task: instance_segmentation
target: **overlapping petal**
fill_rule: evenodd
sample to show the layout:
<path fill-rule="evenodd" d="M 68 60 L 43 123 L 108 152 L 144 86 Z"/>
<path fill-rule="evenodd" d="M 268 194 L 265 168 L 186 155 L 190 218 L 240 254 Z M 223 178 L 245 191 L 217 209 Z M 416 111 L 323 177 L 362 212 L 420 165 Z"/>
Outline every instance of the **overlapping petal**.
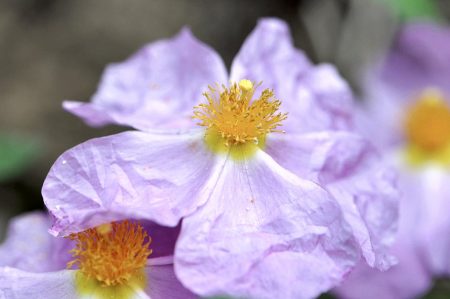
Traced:
<path fill-rule="evenodd" d="M 45 183 L 43 191 L 47 206 L 58 220 L 52 231 L 63 235 L 110 221 L 131 218 L 149 219 L 161 223 L 176 224 L 181 217 L 185 217 L 176 250 L 177 273 L 184 283 L 196 292 L 206 295 L 220 293 L 261 298 L 269 298 L 277 292 L 302 298 L 310 298 L 336 285 L 359 259 L 360 249 L 343 217 L 340 204 L 324 190 L 312 182 L 303 180 L 283 168 L 262 151 L 250 160 L 243 162 L 228 160 L 227 155 L 217 155 L 205 149 L 202 135 L 195 134 L 163 135 L 135 132 L 128 132 L 108 137 L 91 140 L 67 152 L 55 163 Z M 285 258 L 287 262 L 292 259 L 300 261 L 284 280 L 278 277 L 266 278 L 261 273 L 274 267 L 281 267 Z M 299 288 L 287 288 L 294 281 L 298 281 Z M 272 286 L 272 292 L 265 287 L 269 282 Z M 248 283 L 256 286 L 249 292 Z M 71 201 L 64 201 L 65 197 L 75 199 Z M 100 158 L 102 163 L 92 163 Z"/>
<path fill-rule="evenodd" d="M 39 273 L 35 273 L 23 271 L 14 268 L 4 267 L 0 269 L 0 298 L 9 299 L 25 299 L 29 298 L 44 299 L 79 299 L 79 297 L 73 282 L 74 280 L 75 270 L 64 270 L 55 272 Z"/>
<path fill-rule="evenodd" d="M 208 193 L 217 179 L 216 177 L 224 161 L 223 157 L 215 155 L 207 149 L 199 132 L 187 134 L 154 134 L 139 132 L 127 132 L 107 137 L 93 139 L 73 148 L 60 156 L 51 169 L 44 183 L 42 192 L 46 206 L 55 218 L 53 233 L 66 235 L 108 222 L 130 218 L 151 220 L 163 225 L 176 226 L 181 217 L 186 216 L 206 201 Z"/>
<path fill-rule="evenodd" d="M 220 57 L 210 48 L 193 37 L 189 30 L 184 29 L 174 38 L 153 43 L 146 46 L 126 61 L 108 66 L 104 74 L 100 85 L 91 103 L 67 101 L 64 104 L 65 109 L 84 119 L 89 125 L 98 126 L 113 123 L 131 126 L 138 129 L 145 130 L 161 127 L 189 127 L 193 125 L 189 118 L 192 113 L 191 108 L 202 99 L 202 94 L 210 84 L 222 84 L 228 81 L 226 69 Z M 339 75 L 334 67 L 326 64 L 315 67 L 302 52 L 294 47 L 287 24 L 279 19 L 266 18 L 259 21 L 257 27 L 247 39 L 232 64 L 230 80 L 235 82 L 245 78 L 258 82 L 263 82 L 266 87 L 273 88 L 291 115 L 285 125 L 290 131 L 301 132 L 326 129 L 347 129 L 351 127 L 352 95 L 349 86 Z"/>
<path fill-rule="evenodd" d="M 380 164 L 380 157 L 368 141 L 353 133 L 339 132 L 323 132 L 294 136 L 275 136 L 267 141 L 267 151 L 278 163 L 300 176 L 310 178 L 326 188 L 334 196 L 341 206 L 346 220 L 351 226 L 353 234 L 360 244 L 364 257 L 369 265 L 385 270 L 394 263 L 394 258 L 387 254 L 387 250 L 393 242 L 397 227 L 398 211 L 398 200 L 397 181 L 395 172 L 384 164 Z"/>
<path fill-rule="evenodd" d="M 421 262 L 419 253 L 411 247 L 404 247 L 394 248 L 393 252 L 399 259 L 399 263 L 385 272 L 381 272 L 362 264 L 357 267 L 350 275 L 348 279 L 344 282 L 342 286 L 336 289 L 336 293 L 343 299 L 357 299 L 361 298 L 374 299 L 382 298 L 385 299 L 405 299 L 416 298 L 417 295 L 422 294 L 431 286 L 431 278 L 425 267 Z"/>
<path fill-rule="evenodd" d="M 183 283 L 202 295 L 215 295 L 226 294 L 242 298 L 311 298 L 337 284 L 358 258 L 359 249 L 343 219 L 339 205 L 327 192 L 312 182 L 303 180 L 281 167 L 265 153 L 261 151 L 253 159 L 240 163 L 227 163 L 208 202 L 194 214 L 184 219 L 175 254 L 176 272 Z"/>
<path fill-rule="evenodd" d="M 18 216 L 12 220 L 9 226 L 6 240 L 0 246 L 0 266 L 8 266 L 31 272 L 44 272 L 62 269 L 70 259 L 69 251 L 71 247 L 70 241 L 62 239 L 54 239 L 47 231 L 51 224 L 51 220 L 48 215 L 42 212 L 34 212 L 27 214 Z"/>
<path fill-rule="evenodd" d="M 406 299 L 415 298 L 419 295 L 424 293 L 431 285 L 431 278 L 425 266 L 421 261 L 420 252 L 407 240 L 402 239 L 397 243 L 402 245 L 393 247 L 393 253 L 397 256 L 399 260 L 398 264 L 383 272 L 378 271 L 363 264 L 359 265 L 349 276 L 350 277 L 339 287 L 334 291 L 343 299 L 358 299 L 362 298 L 373 299 Z M 405 242 L 410 244 L 410 246 L 404 246 Z"/>
<path fill-rule="evenodd" d="M 151 128 L 173 126 L 192 126 L 190 119 L 192 106 L 202 99 L 202 93 L 206 90 L 208 85 L 217 82 L 227 82 L 227 73 L 223 62 L 215 51 L 195 38 L 189 30 L 185 28 L 178 35 L 171 39 L 158 41 L 144 47 L 124 62 L 112 64 L 106 68 L 97 91 L 92 98 L 91 103 L 73 102 L 64 102 L 64 108 L 94 126 L 100 126 L 111 123 L 125 125 L 144 130 Z"/>
<path fill-rule="evenodd" d="M 174 270 L 173 264 L 169 265 L 154 265 L 146 268 L 146 271 L 149 283 L 147 289 L 146 287 L 145 292 L 149 297 L 151 299 L 166 299 L 170 298 L 177 299 L 193 299 L 199 297 L 195 295 L 182 286 L 175 275 Z"/>
<path fill-rule="evenodd" d="M 287 24 L 281 20 L 268 18 L 260 20 L 254 30 L 246 40 L 233 62 L 231 70 L 231 81 L 238 81 L 245 78 L 257 82 L 263 82 L 264 86 L 275 90 L 277 96 L 283 103 L 283 109 L 289 112 L 289 117 L 284 124 L 285 131 L 294 132 L 304 132 L 328 129 L 347 129 L 351 127 L 352 97 L 351 91 L 348 85 L 339 75 L 334 67 L 326 64 L 315 66 L 310 62 L 303 52 L 295 48 Z"/>

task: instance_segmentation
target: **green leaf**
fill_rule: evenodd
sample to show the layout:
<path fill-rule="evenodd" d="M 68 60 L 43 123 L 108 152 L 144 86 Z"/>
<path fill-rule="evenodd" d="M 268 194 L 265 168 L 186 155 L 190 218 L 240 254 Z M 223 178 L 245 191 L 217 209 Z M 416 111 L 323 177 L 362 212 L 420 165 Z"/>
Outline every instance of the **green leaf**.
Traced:
<path fill-rule="evenodd" d="M 395 12 L 400 17 L 407 21 L 417 19 L 421 19 L 440 20 L 441 18 L 437 4 L 435 0 L 384 0 Z"/>
<path fill-rule="evenodd" d="M 25 171 L 27 167 L 35 157 L 38 151 L 38 147 L 36 143 L 32 140 L 27 140 L 18 136 L 2 134 L 0 132 L 0 182 L 10 179 L 20 174 Z"/>

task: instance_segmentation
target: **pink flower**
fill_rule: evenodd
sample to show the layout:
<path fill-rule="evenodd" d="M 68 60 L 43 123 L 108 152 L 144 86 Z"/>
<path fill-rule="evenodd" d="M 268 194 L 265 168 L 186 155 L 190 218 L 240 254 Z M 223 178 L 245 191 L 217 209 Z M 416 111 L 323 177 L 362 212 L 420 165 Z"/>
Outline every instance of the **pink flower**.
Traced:
<path fill-rule="evenodd" d="M 165 228 L 146 222 L 142 225 L 131 222 L 114 223 L 102 228 L 110 228 L 111 232 L 98 229 L 91 229 L 85 232 L 71 236 L 74 241 L 64 238 L 56 238 L 48 234 L 48 227 L 52 221 L 43 213 L 36 212 L 17 217 L 11 222 L 6 241 L 0 247 L 0 297 L 6 299 L 21 298 L 72 299 L 88 297 L 102 299 L 110 298 L 111 294 L 124 299 L 133 298 L 165 298 L 184 299 L 197 297 L 184 288 L 175 277 L 171 254 L 178 229 Z M 120 277 L 120 282 L 108 279 L 114 275 Z M 72 260 L 73 269 L 67 269 L 66 264 Z M 152 243 L 147 233 L 161 238 L 152 238 Z M 76 248 L 75 241 L 79 244 Z"/>
<path fill-rule="evenodd" d="M 338 284 L 357 262 L 364 258 L 369 265 L 384 269 L 391 265 L 393 259 L 385 253 L 390 244 L 397 219 L 395 177 L 390 169 L 379 163 L 378 156 L 367 141 L 352 133 L 333 130 L 351 127 L 352 102 L 348 87 L 331 66 L 313 66 L 299 50 L 293 47 L 286 24 L 278 20 L 267 19 L 261 21 L 245 43 L 233 63 L 229 84 L 223 64 L 215 51 L 196 41 L 186 29 L 172 40 L 151 44 L 123 63 L 109 67 L 92 104 L 66 103 L 65 107 L 92 124 L 118 123 L 133 126 L 143 132 L 132 131 L 88 141 L 64 153 L 54 164 L 44 184 L 43 194 L 46 205 L 55 218 L 52 234 L 66 235 L 105 223 L 125 219 L 147 219 L 169 227 L 183 221 L 175 252 L 175 272 L 185 286 L 201 296 L 220 295 L 253 298 L 312 298 Z M 202 101 L 201 92 L 207 92 Z"/>

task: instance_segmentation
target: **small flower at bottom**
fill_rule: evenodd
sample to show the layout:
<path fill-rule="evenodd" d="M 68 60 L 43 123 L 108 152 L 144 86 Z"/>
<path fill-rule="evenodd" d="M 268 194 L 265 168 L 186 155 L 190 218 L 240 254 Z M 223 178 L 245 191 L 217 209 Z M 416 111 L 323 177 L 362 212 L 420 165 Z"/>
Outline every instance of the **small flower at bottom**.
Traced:
<path fill-rule="evenodd" d="M 172 256 L 165 255 L 149 258 L 151 252 L 147 228 L 163 236 L 164 244 L 158 244 L 157 249 L 163 249 L 161 254 L 173 250 L 173 235 L 177 233 L 176 229 L 164 228 L 145 221 L 145 227 L 131 221 L 115 222 L 72 235 L 68 238 L 55 238 L 47 233 L 47 226 L 51 222 L 44 213 L 34 213 L 18 217 L 14 220 L 6 241 L 0 248 L 0 294 L 6 299 L 16 299 L 35 298 L 56 299 L 89 298 L 98 299 L 117 298 L 124 299 L 151 298 L 172 299 L 198 298 L 188 291 L 178 282 L 173 271 Z M 29 229 L 41 241 L 37 244 L 27 242 L 27 250 L 43 253 L 30 256 L 24 248 L 18 239 L 27 237 Z M 72 270 L 65 270 L 61 262 L 70 260 L 70 252 L 73 260 L 68 263 L 69 268 L 79 268 Z M 105 227 L 109 227 L 110 231 L 105 231 Z M 11 253 L 15 253 L 16 257 L 11 257 Z"/>
<path fill-rule="evenodd" d="M 76 247 L 70 251 L 75 259 L 68 264 L 68 268 L 79 267 L 76 283 L 81 293 L 91 294 L 97 292 L 106 298 L 110 298 L 109 293 L 117 295 L 121 293 L 120 298 L 126 298 L 130 296 L 130 292 L 141 291 L 147 285 L 147 279 L 144 269 L 146 265 L 148 257 L 151 255 L 152 251 L 149 247 L 151 240 L 141 225 L 126 221 L 104 225 L 75 234 L 70 235 L 69 238 L 76 242 Z"/>

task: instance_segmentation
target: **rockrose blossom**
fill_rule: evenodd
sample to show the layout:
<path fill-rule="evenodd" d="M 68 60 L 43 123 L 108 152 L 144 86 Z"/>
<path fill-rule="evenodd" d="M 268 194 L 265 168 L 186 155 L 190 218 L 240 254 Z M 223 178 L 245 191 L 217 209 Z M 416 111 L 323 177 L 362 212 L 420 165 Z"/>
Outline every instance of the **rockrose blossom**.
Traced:
<path fill-rule="evenodd" d="M 182 286 L 174 275 L 172 254 L 178 229 L 174 228 L 166 228 L 147 222 L 140 223 L 128 221 L 116 222 L 71 235 L 67 238 L 56 238 L 48 234 L 48 228 L 51 223 L 50 219 L 45 213 L 35 212 L 16 217 L 11 222 L 6 240 L 0 247 L 0 298 L 11 299 L 39 298 L 52 299 L 90 298 L 103 299 L 111 298 L 132 299 L 159 298 L 163 299 L 172 298 L 181 299 L 197 297 Z"/>
<path fill-rule="evenodd" d="M 437 25 L 419 23 L 406 25 L 400 32 L 392 49 L 380 66 L 373 71 L 368 78 L 366 89 L 366 102 L 361 115 L 361 131 L 370 136 L 379 147 L 386 159 L 394 161 L 400 172 L 399 186 L 403 194 L 400 205 L 399 235 L 393 250 L 399 258 L 399 264 L 383 274 L 364 266 L 358 268 L 338 291 L 342 298 L 382 298 L 391 299 L 414 298 L 427 290 L 430 286 L 432 276 L 444 276 L 450 274 L 450 219 L 448 215 L 450 210 L 450 80 L 450 28 Z"/>
<path fill-rule="evenodd" d="M 196 40 L 186 28 L 173 39 L 151 43 L 126 61 L 108 67 L 92 103 L 65 102 L 65 107 L 95 126 L 111 123 L 127 125 L 140 130 L 90 140 L 65 152 L 53 165 L 43 187 L 44 201 L 55 219 L 51 233 L 64 236 L 106 223 L 128 219 L 147 219 L 166 226 L 175 226 L 183 219 L 174 257 L 176 275 L 187 288 L 202 296 L 223 295 L 247 298 L 312 298 L 338 284 L 363 257 L 370 266 L 385 269 L 394 261 L 386 252 L 392 239 L 397 219 L 395 177 L 389 168 L 385 168 L 368 142 L 353 133 L 334 130 L 351 128 L 352 98 L 348 86 L 330 65 L 314 66 L 292 43 L 287 25 L 279 20 L 266 19 L 261 21 L 245 42 L 234 61 L 229 79 L 223 62 L 212 49 Z"/>

